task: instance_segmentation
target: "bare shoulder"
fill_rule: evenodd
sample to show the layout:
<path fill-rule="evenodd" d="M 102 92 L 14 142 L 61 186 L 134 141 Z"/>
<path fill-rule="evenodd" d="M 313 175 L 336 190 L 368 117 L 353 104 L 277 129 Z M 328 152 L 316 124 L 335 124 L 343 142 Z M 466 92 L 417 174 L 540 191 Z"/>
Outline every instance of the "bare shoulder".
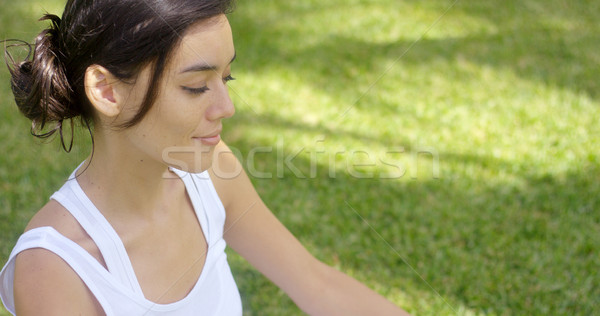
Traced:
<path fill-rule="evenodd" d="M 99 251 L 97 247 L 93 241 L 83 228 L 65 207 L 55 200 L 50 200 L 47 204 L 42 207 L 32 218 L 25 229 L 27 231 L 40 227 L 52 227 L 61 234 L 79 245 L 99 261 L 102 265 L 106 267 Z"/>
<path fill-rule="evenodd" d="M 50 226 L 54 228 L 65 236 L 70 235 L 77 234 L 79 224 L 77 222 L 67 210 L 61 204 L 54 200 L 51 200 L 39 210 L 30 221 L 25 229 L 25 231 L 40 227 Z"/>
<path fill-rule="evenodd" d="M 46 315 L 68 315 L 73 314 L 98 315 L 103 315 L 101 307 L 85 284 L 66 262 L 57 255 L 48 250 L 40 248 L 33 248 L 20 252 L 16 257 L 14 278 L 14 296 L 17 315 L 39 315 L 42 311 Z M 34 216 L 26 227 L 25 232 L 40 227 L 50 226 L 66 237 L 77 243 L 98 259 L 102 260 L 99 252 L 89 237 L 71 214 L 58 202 L 51 200 Z"/>

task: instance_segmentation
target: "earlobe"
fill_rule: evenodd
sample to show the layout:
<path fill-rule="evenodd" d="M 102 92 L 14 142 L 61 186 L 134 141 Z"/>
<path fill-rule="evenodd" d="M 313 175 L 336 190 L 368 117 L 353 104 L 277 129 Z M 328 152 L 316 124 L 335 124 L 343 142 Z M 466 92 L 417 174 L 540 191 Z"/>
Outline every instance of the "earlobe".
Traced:
<path fill-rule="evenodd" d="M 87 68 L 84 81 L 85 91 L 89 101 L 99 114 L 101 114 L 107 117 L 116 117 L 121 111 L 121 107 L 116 97 L 116 91 L 115 82 L 118 82 L 107 69 L 98 65 L 92 65 Z"/>

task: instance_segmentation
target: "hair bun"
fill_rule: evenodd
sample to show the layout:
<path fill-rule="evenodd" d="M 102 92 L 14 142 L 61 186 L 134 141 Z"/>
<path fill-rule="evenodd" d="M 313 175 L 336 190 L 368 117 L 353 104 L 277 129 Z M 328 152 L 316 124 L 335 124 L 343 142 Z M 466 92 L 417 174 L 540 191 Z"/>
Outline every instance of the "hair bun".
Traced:
<path fill-rule="evenodd" d="M 73 118 L 81 114 L 79 109 L 74 103 L 76 99 L 72 87 L 69 82 L 63 62 L 65 56 L 60 49 L 60 26 L 61 20 L 57 15 L 46 14 L 39 21 L 51 20 L 50 27 L 42 31 L 36 38 L 32 54 L 28 55 L 25 61 L 15 62 L 10 54 L 6 51 L 7 61 L 13 63 L 8 65 L 11 76 L 11 86 L 17 106 L 26 117 L 32 120 L 32 134 L 41 138 L 47 138 L 59 130 L 63 147 L 67 149 L 62 138 L 62 121 Z M 55 125 L 47 131 L 42 132 L 48 123 Z M 27 43 L 29 47 L 31 53 L 31 45 Z"/>

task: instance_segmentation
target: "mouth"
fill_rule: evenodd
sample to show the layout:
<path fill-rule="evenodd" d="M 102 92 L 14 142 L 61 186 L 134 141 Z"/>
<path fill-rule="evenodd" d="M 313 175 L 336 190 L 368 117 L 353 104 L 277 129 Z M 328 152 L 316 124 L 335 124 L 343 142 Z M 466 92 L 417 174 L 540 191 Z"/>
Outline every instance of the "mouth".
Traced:
<path fill-rule="evenodd" d="M 218 130 L 206 136 L 202 137 L 194 137 L 194 139 L 199 140 L 200 140 L 202 144 L 209 146 L 213 146 L 217 145 L 220 141 L 221 139 L 220 135 L 221 131 L 220 127 Z"/>

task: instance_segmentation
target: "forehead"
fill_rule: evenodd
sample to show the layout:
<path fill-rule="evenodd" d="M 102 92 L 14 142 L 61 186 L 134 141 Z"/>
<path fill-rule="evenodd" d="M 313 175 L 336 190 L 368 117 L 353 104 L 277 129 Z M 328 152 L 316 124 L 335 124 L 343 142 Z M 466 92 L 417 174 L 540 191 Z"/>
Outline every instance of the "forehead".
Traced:
<path fill-rule="evenodd" d="M 220 67 L 228 64 L 235 52 L 231 29 L 228 21 L 225 15 L 221 15 L 199 22 L 193 25 L 184 33 L 180 43 L 175 49 L 173 53 L 171 63 L 175 72 L 188 66 L 199 63 L 218 66 Z"/>

